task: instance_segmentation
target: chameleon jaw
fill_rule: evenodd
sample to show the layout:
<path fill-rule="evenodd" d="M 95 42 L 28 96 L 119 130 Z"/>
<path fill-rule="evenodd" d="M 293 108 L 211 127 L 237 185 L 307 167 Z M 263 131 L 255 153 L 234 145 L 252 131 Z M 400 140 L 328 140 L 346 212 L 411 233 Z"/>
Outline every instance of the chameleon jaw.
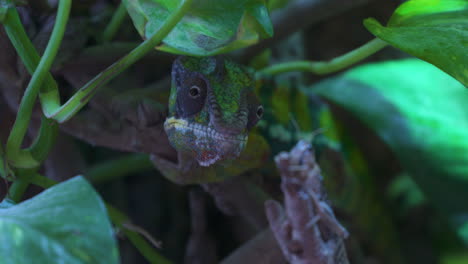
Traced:
<path fill-rule="evenodd" d="M 238 157 L 245 146 L 247 141 L 247 134 L 243 133 L 233 135 L 219 132 L 215 128 L 181 119 L 171 117 L 165 120 L 164 127 L 166 132 L 173 147 L 180 151 L 188 153 L 196 159 L 201 166 L 209 166 L 221 160 L 229 159 Z"/>

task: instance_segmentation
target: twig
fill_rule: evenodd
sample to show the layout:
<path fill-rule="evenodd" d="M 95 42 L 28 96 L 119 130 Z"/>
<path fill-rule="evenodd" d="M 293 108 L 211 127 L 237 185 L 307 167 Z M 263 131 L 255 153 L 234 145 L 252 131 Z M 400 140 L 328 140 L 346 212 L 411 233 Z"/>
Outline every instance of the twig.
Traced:
<path fill-rule="evenodd" d="M 127 223 L 122 223 L 122 227 L 123 227 L 129 230 L 137 233 L 141 235 L 147 239 L 153 246 L 159 249 L 163 248 L 162 247 L 162 242 L 160 241 L 158 241 L 149 234 L 149 232 L 144 229 L 143 228 L 133 224 L 126 222 Z"/>
<path fill-rule="evenodd" d="M 343 239 L 349 236 L 347 232 L 336 219 L 331 208 L 326 200 L 321 178 L 320 169 L 316 163 L 315 158 L 310 145 L 304 141 L 300 141 L 289 153 L 283 152 L 274 157 L 282 178 L 282 188 L 284 195 L 284 210 L 279 202 L 270 200 L 265 205 L 269 222 L 283 253 L 288 261 L 293 264 L 345 264 L 349 263 L 344 246 Z"/>

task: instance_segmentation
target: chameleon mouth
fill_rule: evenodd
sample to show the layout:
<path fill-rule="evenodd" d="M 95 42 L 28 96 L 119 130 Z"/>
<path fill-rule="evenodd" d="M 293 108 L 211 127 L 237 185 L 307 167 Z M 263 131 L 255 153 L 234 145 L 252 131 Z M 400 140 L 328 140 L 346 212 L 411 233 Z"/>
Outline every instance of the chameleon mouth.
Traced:
<path fill-rule="evenodd" d="M 188 120 L 171 117 L 165 120 L 164 127 L 166 132 L 172 145 L 179 151 L 184 151 L 195 157 L 195 158 L 201 166 L 209 166 L 218 161 L 230 158 L 234 158 L 238 157 L 245 146 L 248 138 L 247 135 L 242 133 L 233 135 L 219 132 L 214 128 L 196 123 L 186 121 Z"/>
<path fill-rule="evenodd" d="M 195 123 L 190 123 L 183 119 L 178 119 L 171 117 L 166 120 L 163 127 L 167 130 L 174 128 L 175 129 L 179 129 L 190 130 L 196 134 L 199 134 L 203 136 L 209 136 L 213 138 L 218 140 L 239 141 L 246 142 L 248 138 L 246 134 L 241 134 L 233 135 L 222 133 L 217 131 L 212 127 L 206 126 L 199 124 Z"/>

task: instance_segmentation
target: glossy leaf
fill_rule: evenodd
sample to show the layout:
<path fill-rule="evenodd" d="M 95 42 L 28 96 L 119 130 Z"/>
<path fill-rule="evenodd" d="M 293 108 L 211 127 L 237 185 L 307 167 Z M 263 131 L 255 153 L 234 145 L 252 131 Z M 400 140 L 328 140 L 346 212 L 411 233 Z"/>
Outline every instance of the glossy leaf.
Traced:
<path fill-rule="evenodd" d="M 8 199 L 4 199 L 4 200 L 0 202 L 0 209 L 4 209 L 14 206 L 14 203 Z"/>
<path fill-rule="evenodd" d="M 448 213 L 459 225 L 468 214 L 468 155 L 468 93 L 460 83 L 430 64 L 416 59 L 408 59 L 361 66 L 349 71 L 338 77 L 326 80 L 316 85 L 313 91 L 349 111 L 377 133 L 384 142 L 388 144 L 399 160 L 431 203 L 443 213 Z"/>
<path fill-rule="evenodd" d="M 262 0 L 195 0 L 187 14 L 164 40 L 162 45 L 155 48 L 165 51 L 180 54 L 207 56 L 226 52 L 256 43 L 263 36 L 272 36 L 273 30 L 266 6 Z M 176 9 L 180 1 L 170 0 L 123 0 L 139 34 L 145 38 L 149 38 L 159 29 L 171 12 Z"/>
<path fill-rule="evenodd" d="M 65 263 L 69 264 L 88 263 L 119 263 L 119 258 L 116 243 L 113 237 L 113 231 L 106 213 L 106 209 L 103 202 L 91 186 L 81 177 L 77 177 L 48 189 L 31 199 L 5 209 L 0 208 L 0 259 L 2 264 L 39 263 Z"/>
<path fill-rule="evenodd" d="M 455 78 L 467 86 L 468 84 L 468 68 L 466 67 L 468 60 L 468 1 L 464 0 L 413 0 L 404 3 L 396 9 L 386 27 L 382 26 L 379 22 L 374 19 L 368 19 L 364 21 L 364 25 L 375 35 L 395 47 L 435 65 Z"/>

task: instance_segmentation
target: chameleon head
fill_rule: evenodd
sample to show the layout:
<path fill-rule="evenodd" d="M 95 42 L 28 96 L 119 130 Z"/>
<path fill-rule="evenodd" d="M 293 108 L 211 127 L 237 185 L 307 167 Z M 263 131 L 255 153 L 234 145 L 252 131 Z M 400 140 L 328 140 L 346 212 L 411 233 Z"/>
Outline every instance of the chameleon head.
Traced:
<path fill-rule="evenodd" d="M 164 125 L 165 130 L 173 147 L 195 158 L 201 166 L 209 166 L 219 161 L 238 157 L 246 144 L 248 131 L 259 121 L 263 114 L 263 109 L 253 91 L 253 83 L 251 75 L 243 67 L 223 58 L 215 57 L 194 58 L 190 57 L 180 57 L 173 63 L 171 92 L 169 102 L 169 114 Z"/>

